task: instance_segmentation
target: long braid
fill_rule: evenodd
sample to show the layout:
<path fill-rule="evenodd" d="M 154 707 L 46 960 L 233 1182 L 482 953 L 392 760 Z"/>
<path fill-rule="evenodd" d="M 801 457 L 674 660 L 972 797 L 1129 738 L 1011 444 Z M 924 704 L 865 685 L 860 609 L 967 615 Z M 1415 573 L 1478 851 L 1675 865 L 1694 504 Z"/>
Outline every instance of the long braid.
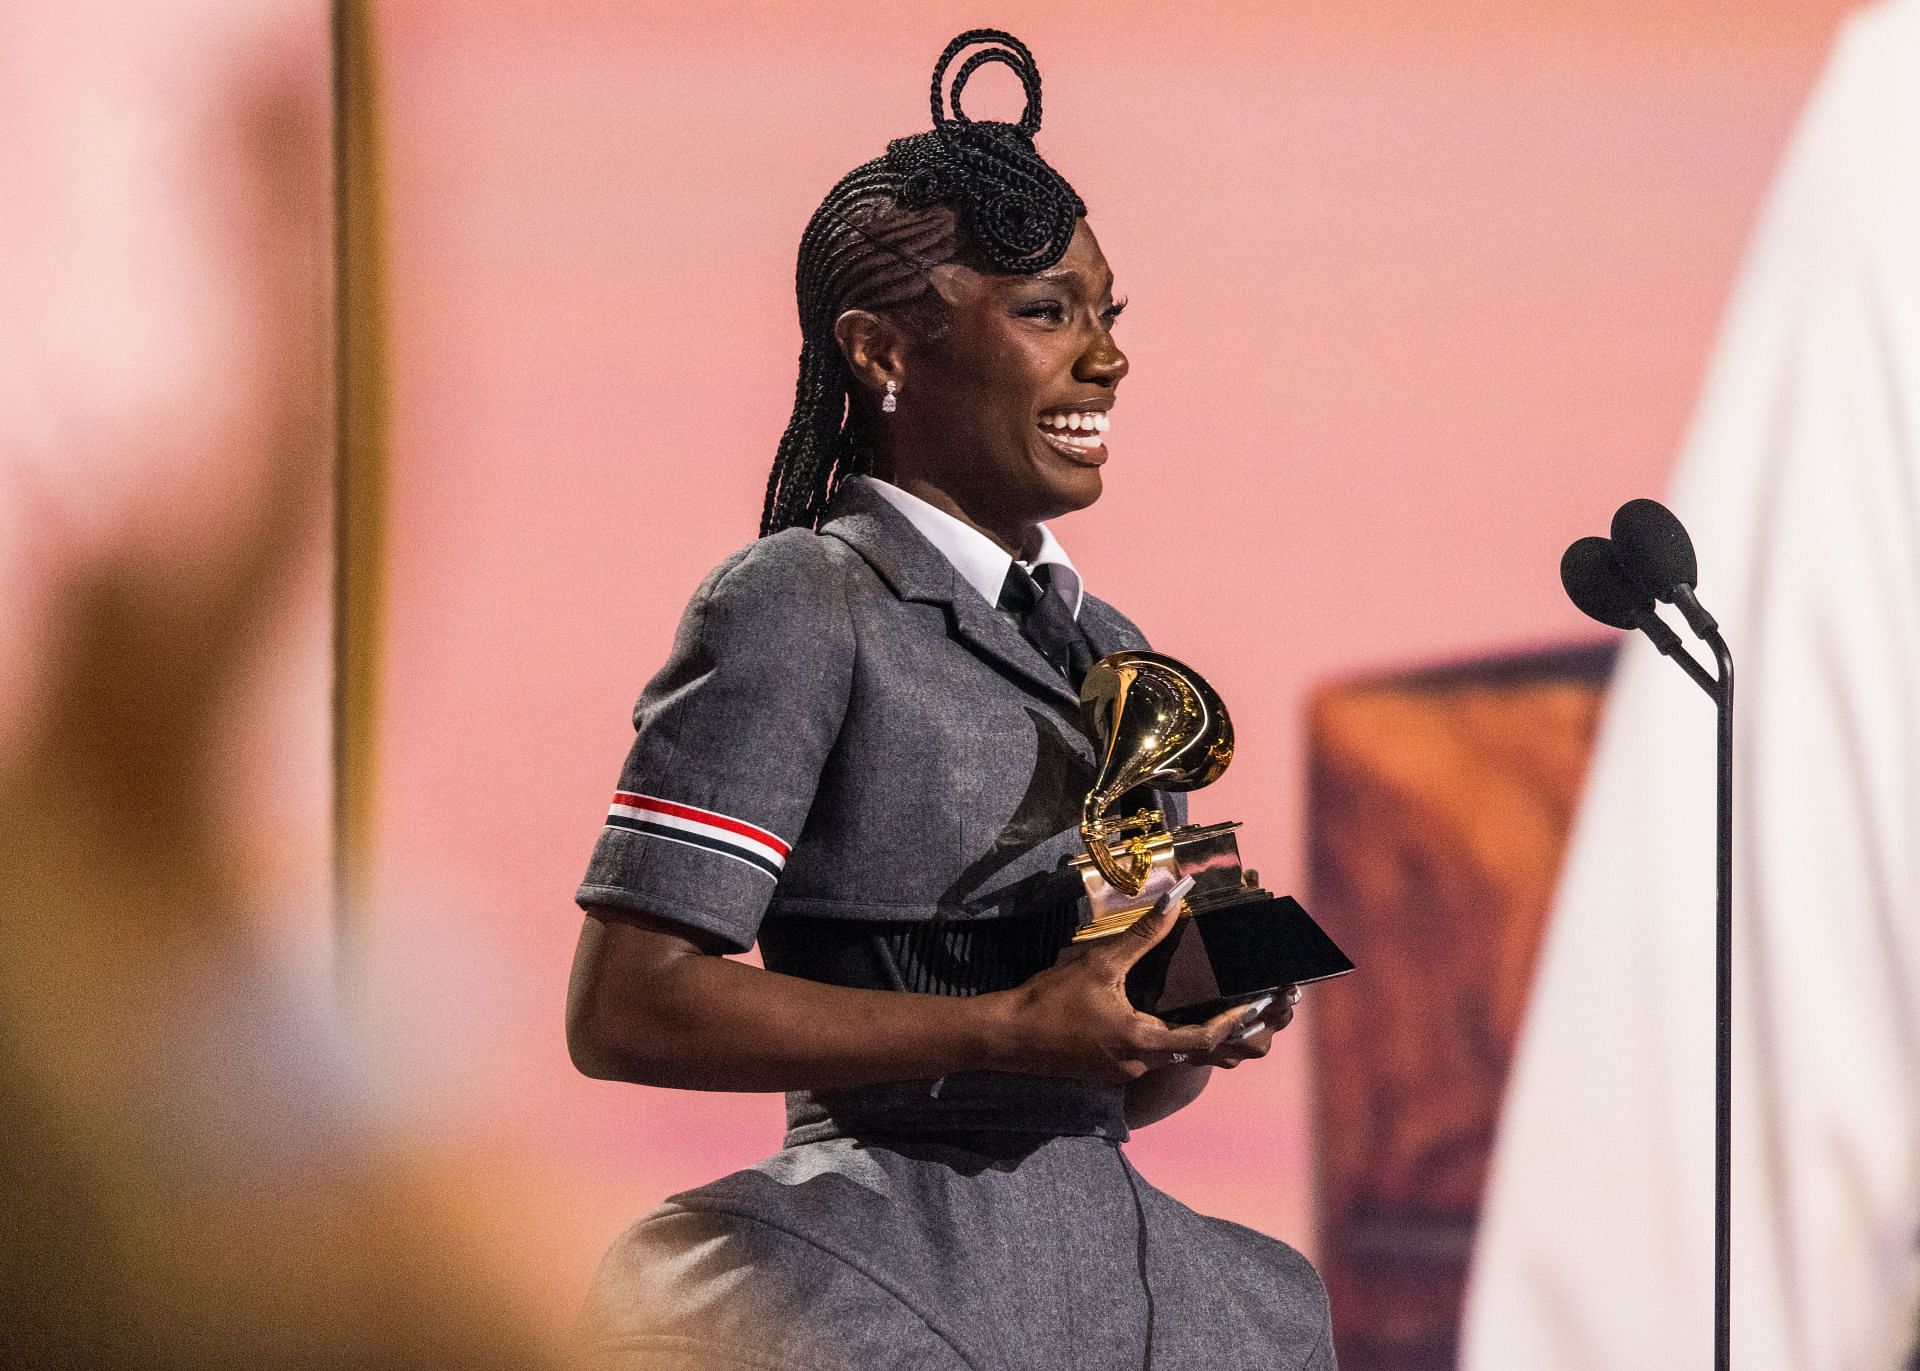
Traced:
<path fill-rule="evenodd" d="M 869 470 L 872 455 L 860 437 L 860 408 L 852 403 L 853 381 L 832 330 L 838 316 L 851 308 L 914 317 L 925 312 L 931 293 L 928 273 L 937 265 L 970 257 L 987 269 L 1020 274 L 1044 270 L 1063 256 L 1085 204 L 1032 146 L 1041 118 L 1041 81 L 1029 49 L 1002 30 L 980 29 L 960 34 L 943 51 L 932 74 L 932 131 L 891 141 L 885 154 L 853 170 L 833 187 L 809 221 L 799 247 L 795 282 L 803 341 L 794 406 L 768 480 L 760 532 L 764 536 L 794 526 L 817 528 L 844 476 Z M 987 63 L 1007 64 L 1020 78 L 1027 99 L 1019 123 L 976 122 L 964 115 L 960 93 L 973 72 Z M 954 57 L 975 44 L 988 44 L 961 64 L 944 99 L 942 84 Z M 921 316 L 922 333 L 938 326 Z"/>

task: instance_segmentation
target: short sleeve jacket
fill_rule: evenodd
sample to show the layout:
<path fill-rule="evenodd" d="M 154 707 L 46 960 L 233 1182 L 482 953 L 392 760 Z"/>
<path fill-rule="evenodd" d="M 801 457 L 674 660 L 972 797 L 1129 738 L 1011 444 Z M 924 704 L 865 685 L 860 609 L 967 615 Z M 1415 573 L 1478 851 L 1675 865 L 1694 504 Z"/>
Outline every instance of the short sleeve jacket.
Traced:
<path fill-rule="evenodd" d="M 636 735 L 578 898 L 582 906 L 649 913 L 700 930 L 734 951 L 748 948 L 768 917 L 952 923 L 1056 910 L 1077 898 L 1079 880 L 1064 864 L 1080 851 L 1079 809 L 1094 776 L 1094 756 L 1073 689 L 901 514 L 857 482 L 844 489 L 822 531 L 792 529 L 750 544 L 707 577 L 686 611 L 667 663 L 645 688 L 635 709 Z M 1096 654 L 1146 645 L 1130 621 L 1088 595 L 1079 622 Z"/>

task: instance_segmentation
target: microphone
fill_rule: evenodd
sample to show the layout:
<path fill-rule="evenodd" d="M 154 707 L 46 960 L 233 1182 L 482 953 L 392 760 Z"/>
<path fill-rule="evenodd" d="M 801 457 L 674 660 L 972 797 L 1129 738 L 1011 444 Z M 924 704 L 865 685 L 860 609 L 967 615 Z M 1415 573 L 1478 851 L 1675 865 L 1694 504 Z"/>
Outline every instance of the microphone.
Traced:
<path fill-rule="evenodd" d="M 1692 541 L 1677 517 L 1655 500 L 1635 499 L 1620 507 L 1611 524 L 1611 538 L 1585 537 L 1568 546 L 1561 562 L 1561 582 L 1576 606 L 1591 617 L 1617 628 L 1639 627 L 1663 654 L 1675 660 L 1715 703 L 1718 723 L 1716 832 L 1714 1350 L 1714 1371 L 1730 1371 L 1732 1070 L 1733 980 L 1733 659 L 1713 619 L 1693 595 L 1699 569 Z M 1676 605 L 1713 652 L 1718 675 L 1709 675 L 1657 614 L 1654 598 Z"/>
<path fill-rule="evenodd" d="M 1561 559 L 1561 577 L 1564 588 L 1576 607 L 1595 620 L 1619 629 L 1642 629 L 1662 654 L 1690 663 L 1679 639 L 1653 609 L 1653 596 L 1628 574 L 1613 543 L 1602 537 L 1583 537 L 1569 546 Z"/>
<path fill-rule="evenodd" d="M 1634 499 L 1622 505 L 1613 517 L 1611 528 L 1612 541 L 1620 563 L 1630 577 L 1644 587 L 1650 595 L 1679 608 L 1695 635 L 1709 641 L 1719 626 L 1693 594 L 1698 579 L 1697 560 L 1692 540 L 1678 518 L 1661 503 L 1650 499 Z"/>
<path fill-rule="evenodd" d="M 1563 587 L 1576 606 L 1590 617 L 1616 628 L 1633 629 L 1638 623 L 1636 611 L 1643 602 L 1650 607 L 1652 597 L 1644 593 L 1626 574 L 1610 541 L 1602 537 L 1584 537 L 1571 544 L 1562 556 L 1560 570 Z"/>

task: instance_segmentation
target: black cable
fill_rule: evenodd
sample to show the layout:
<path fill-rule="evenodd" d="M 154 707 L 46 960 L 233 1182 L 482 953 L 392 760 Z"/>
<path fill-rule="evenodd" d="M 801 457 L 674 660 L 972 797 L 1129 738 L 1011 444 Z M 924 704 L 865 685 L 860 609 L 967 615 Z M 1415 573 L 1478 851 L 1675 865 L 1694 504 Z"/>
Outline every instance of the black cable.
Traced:
<path fill-rule="evenodd" d="M 1144 1371 L 1152 1371 L 1156 1311 L 1154 1296 L 1150 1281 L 1148 1259 L 1148 1229 L 1144 1203 L 1139 1188 L 1139 1179 L 1119 1144 L 1115 1143 L 1112 1148 L 1128 1181 L 1136 1212 L 1137 1232 L 1136 1252 L 1138 1270 L 1146 1308 L 1144 1347 L 1142 1367 Z"/>

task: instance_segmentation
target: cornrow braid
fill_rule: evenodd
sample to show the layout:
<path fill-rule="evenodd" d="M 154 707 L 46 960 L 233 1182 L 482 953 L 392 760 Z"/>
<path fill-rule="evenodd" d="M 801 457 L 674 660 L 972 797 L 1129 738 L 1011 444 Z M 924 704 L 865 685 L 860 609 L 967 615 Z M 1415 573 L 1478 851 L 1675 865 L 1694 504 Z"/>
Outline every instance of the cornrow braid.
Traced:
<path fill-rule="evenodd" d="M 769 476 L 760 530 L 762 537 L 792 526 L 817 528 L 844 477 L 871 470 L 871 445 L 863 441 L 861 407 L 852 403 L 853 380 L 833 333 L 835 321 L 849 308 L 889 312 L 934 330 L 930 273 L 939 264 L 965 260 L 984 269 L 1023 274 L 1046 270 L 1063 256 L 1086 206 L 1068 183 L 1039 156 L 1032 141 L 1041 123 L 1041 82 L 1032 54 L 1019 40 L 1000 30 L 978 29 L 959 34 L 941 53 L 931 80 L 932 131 L 891 141 L 885 154 L 854 169 L 831 189 L 807 225 L 798 250 L 796 285 L 802 340 L 794 407 Z M 974 72 L 992 62 L 1012 67 L 1026 92 L 1023 113 L 1016 124 L 970 120 L 961 106 L 961 91 Z M 961 51 L 984 44 L 961 64 L 943 95 L 947 70 Z"/>

